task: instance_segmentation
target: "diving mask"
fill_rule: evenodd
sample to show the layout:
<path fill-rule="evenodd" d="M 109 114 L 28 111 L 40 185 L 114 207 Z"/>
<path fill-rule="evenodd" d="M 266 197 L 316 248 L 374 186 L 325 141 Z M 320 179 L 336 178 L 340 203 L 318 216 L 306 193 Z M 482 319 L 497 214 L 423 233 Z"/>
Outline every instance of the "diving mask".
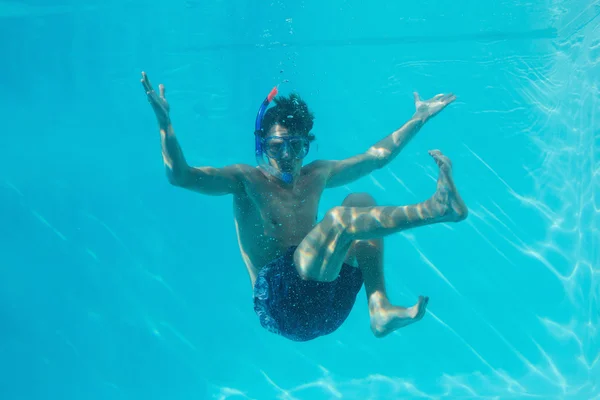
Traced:
<path fill-rule="evenodd" d="M 258 111 L 255 122 L 255 155 L 258 166 L 286 183 L 290 183 L 294 180 L 292 174 L 288 172 L 282 172 L 272 166 L 264 159 L 263 154 L 270 158 L 276 159 L 280 159 L 286 149 L 291 156 L 297 159 L 302 159 L 307 155 L 310 143 L 307 137 L 299 136 L 284 136 L 286 137 L 273 136 L 264 139 L 265 133 L 262 127 L 262 121 L 267 108 L 278 92 L 277 87 L 274 87 L 263 101 Z"/>
<path fill-rule="evenodd" d="M 308 153 L 310 147 L 310 143 L 307 137 L 301 136 L 271 136 L 262 140 L 262 144 L 263 150 L 267 157 L 274 159 L 282 159 L 286 151 L 293 159 L 303 159 Z"/>

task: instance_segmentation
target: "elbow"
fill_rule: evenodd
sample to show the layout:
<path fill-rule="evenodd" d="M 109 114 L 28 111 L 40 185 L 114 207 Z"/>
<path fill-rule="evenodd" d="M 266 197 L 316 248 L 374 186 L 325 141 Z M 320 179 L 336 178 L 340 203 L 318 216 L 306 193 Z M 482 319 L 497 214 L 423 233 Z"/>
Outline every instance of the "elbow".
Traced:
<path fill-rule="evenodd" d="M 389 163 L 390 159 L 389 155 L 382 149 L 370 149 L 366 154 L 369 159 L 372 170 L 376 170 L 381 169 Z"/>
<path fill-rule="evenodd" d="M 166 174 L 168 182 L 172 185 L 178 187 L 186 187 L 188 183 L 189 180 L 187 178 L 188 174 L 184 173 L 180 171 L 175 171 L 169 168 L 166 169 Z"/>
<path fill-rule="evenodd" d="M 389 159 L 384 157 L 379 157 L 374 160 L 374 169 L 378 170 L 383 168 L 389 163 Z"/>
<path fill-rule="evenodd" d="M 181 181 L 174 178 L 172 174 L 167 173 L 167 179 L 170 185 L 178 187 L 180 187 L 182 186 Z"/>
<path fill-rule="evenodd" d="M 390 160 L 386 157 L 382 155 L 373 155 L 372 158 L 371 163 L 373 171 L 374 170 L 378 170 L 383 168 L 388 164 Z"/>

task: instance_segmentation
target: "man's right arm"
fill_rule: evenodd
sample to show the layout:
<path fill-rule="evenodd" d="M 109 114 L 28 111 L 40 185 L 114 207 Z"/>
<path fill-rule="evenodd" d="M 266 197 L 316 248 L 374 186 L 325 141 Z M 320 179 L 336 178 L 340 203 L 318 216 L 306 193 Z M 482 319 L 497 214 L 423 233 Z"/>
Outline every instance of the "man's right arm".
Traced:
<path fill-rule="evenodd" d="M 147 98 L 155 113 L 160 131 L 163 160 L 167 170 L 167 175 L 171 184 L 201 193 L 211 195 L 217 195 L 234 194 L 243 189 L 243 181 L 244 173 L 249 171 L 251 167 L 240 165 L 235 165 L 223 168 L 203 167 L 195 168 L 188 165 L 175 135 L 169 115 L 170 108 L 165 96 L 165 85 L 159 84 L 159 93 L 155 92 L 145 72 L 142 72 L 141 82 L 146 92 Z"/>
<path fill-rule="evenodd" d="M 246 166 L 238 165 L 227 166 L 223 168 L 205 167 L 190 167 L 186 161 L 171 124 L 170 123 L 165 127 L 160 127 L 161 142 L 163 161 L 165 165 L 168 179 L 171 184 L 207 195 L 218 195 L 233 194 L 243 189 L 242 179 Z"/>

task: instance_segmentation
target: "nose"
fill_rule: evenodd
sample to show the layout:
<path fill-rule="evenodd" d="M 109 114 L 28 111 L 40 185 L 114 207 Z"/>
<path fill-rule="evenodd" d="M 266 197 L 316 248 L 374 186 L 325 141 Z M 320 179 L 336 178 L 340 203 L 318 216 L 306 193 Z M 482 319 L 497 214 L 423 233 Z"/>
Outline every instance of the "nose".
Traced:
<path fill-rule="evenodd" d="M 290 152 L 286 142 L 286 144 L 283 147 L 283 149 L 281 155 L 283 159 L 289 159 L 290 157 Z"/>

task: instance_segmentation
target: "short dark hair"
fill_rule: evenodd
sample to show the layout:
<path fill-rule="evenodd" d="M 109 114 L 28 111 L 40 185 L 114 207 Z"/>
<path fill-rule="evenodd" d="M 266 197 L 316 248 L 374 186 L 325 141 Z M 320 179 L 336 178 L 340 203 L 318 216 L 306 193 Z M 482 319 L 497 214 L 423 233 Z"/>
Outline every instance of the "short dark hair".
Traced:
<path fill-rule="evenodd" d="M 305 101 L 296 93 L 292 93 L 288 97 L 278 96 L 273 99 L 275 105 L 267 110 L 264 116 L 261 135 L 266 136 L 268 131 L 275 125 L 278 124 L 298 134 L 307 136 L 310 141 L 314 140 L 315 136 L 310 133 L 313 127 L 314 115 L 309 109 Z"/>

